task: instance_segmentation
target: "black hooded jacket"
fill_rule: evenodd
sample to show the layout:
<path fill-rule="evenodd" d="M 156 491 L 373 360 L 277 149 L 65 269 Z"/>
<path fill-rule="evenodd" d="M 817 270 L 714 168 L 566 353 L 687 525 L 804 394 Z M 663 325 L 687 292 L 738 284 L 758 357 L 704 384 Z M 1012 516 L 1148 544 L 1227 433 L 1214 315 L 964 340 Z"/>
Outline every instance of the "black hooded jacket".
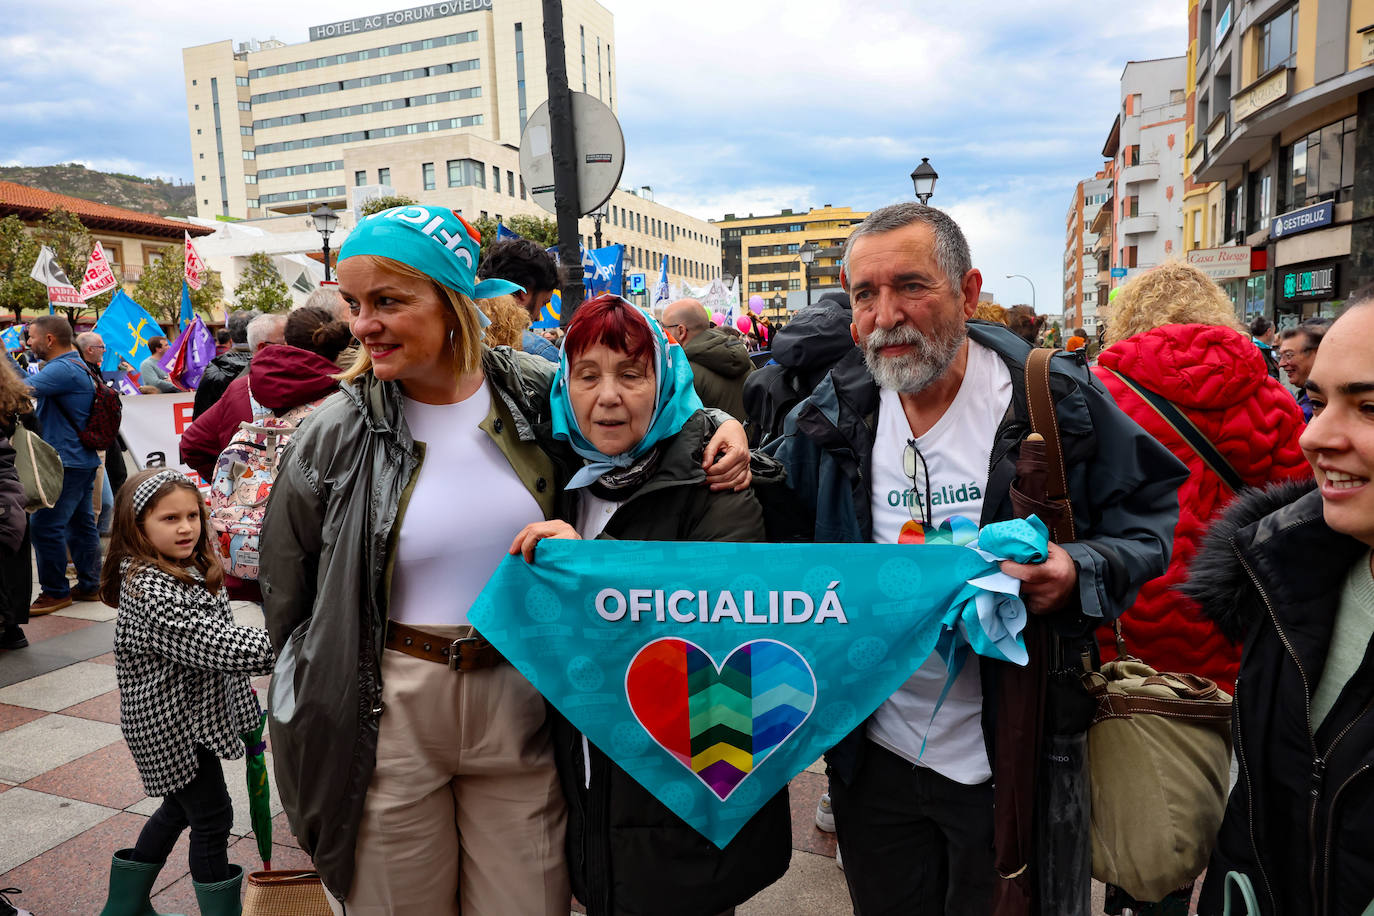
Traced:
<path fill-rule="evenodd" d="M 1202 916 L 1220 916 L 1227 873 L 1235 871 L 1249 877 L 1260 905 L 1258 916 L 1359 916 L 1374 899 L 1374 844 L 1370 840 L 1374 816 L 1374 652 L 1369 651 L 1314 735 L 1311 730 L 1311 701 L 1327 659 L 1338 604 L 1347 573 L 1369 551 L 1367 545 L 1332 530 L 1324 523 L 1321 495 L 1309 485 L 1286 484 L 1242 495 L 1212 528 L 1192 566 L 1185 590 L 1231 639 L 1244 639 L 1233 713 L 1232 738 L 1240 769 L 1208 868 L 1199 909 Z"/>
<path fill-rule="evenodd" d="M 750 419 L 750 433 L 754 444 L 761 444 L 781 436 L 785 418 L 792 408 L 811 393 L 830 370 L 855 347 L 851 331 L 852 315 L 848 296 L 842 292 L 829 292 L 810 307 L 800 310 L 792 320 L 773 334 L 772 357 L 777 363 L 757 370 L 745 381 L 743 393 L 745 411 Z"/>

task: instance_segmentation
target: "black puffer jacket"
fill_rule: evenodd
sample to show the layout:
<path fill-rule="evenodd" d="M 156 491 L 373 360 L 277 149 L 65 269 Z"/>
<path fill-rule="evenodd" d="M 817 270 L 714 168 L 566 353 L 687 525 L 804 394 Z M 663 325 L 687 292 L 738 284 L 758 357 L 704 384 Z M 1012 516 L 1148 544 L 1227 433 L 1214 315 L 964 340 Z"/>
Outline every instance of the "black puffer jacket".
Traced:
<path fill-rule="evenodd" d="M 216 403 L 228 388 L 229 384 L 247 369 L 251 361 L 252 354 L 245 349 L 241 350 L 236 347 L 216 357 L 207 365 L 201 381 L 196 390 L 193 407 L 193 419 L 198 417 Z"/>
<path fill-rule="evenodd" d="M 559 716 L 554 720 L 555 749 L 568 806 L 567 855 L 573 891 L 591 916 L 712 916 L 747 900 L 786 873 L 792 852 L 788 790 L 777 792 L 722 851 L 679 818 Z M 707 489 L 700 461 L 715 425 L 699 410 L 676 436 L 662 443 L 660 464 L 651 477 L 616 510 L 601 537 L 643 540 L 761 541 L 764 537 L 762 510 L 752 493 L 713 493 Z M 771 459 L 756 455 L 752 466 L 756 486 L 782 486 L 782 468 Z"/>
<path fill-rule="evenodd" d="M 851 330 L 852 318 L 848 296 L 841 292 L 833 292 L 825 295 L 814 304 L 799 311 L 785 326 L 774 333 L 772 344 L 772 357 L 776 364 L 759 368 L 745 380 L 743 391 L 744 407 L 750 419 L 749 428 L 752 443 L 758 445 L 781 436 L 787 413 L 810 394 L 825 376 L 844 356 L 855 348 Z"/>
<path fill-rule="evenodd" d="M 1241 496 L 1213 527 L 1191 568 L 1191 579 L 1185 589 L 1232 639 L 1244 638 L 1233 716 L 1233 742 L 1240 770 L 1209 865 L 1199 908 L 1203 916 L 1221 915 L 1225 875 L 1234 870 L 1249 877 L 1261 906 L 1257 916 L 1359 916 L 1374 899 L 1374 845 L 1370 839 L 1374 816 L 1374 653 L 1369 652 L 1314 736 L 1310 727 L 1310 701 L 1326 662 L 1340 594 L 1352 565 L 1362 560 L 1369 547 L 1326 526 L 1320 493 L 1305 485 L 1287 484 Z"/>

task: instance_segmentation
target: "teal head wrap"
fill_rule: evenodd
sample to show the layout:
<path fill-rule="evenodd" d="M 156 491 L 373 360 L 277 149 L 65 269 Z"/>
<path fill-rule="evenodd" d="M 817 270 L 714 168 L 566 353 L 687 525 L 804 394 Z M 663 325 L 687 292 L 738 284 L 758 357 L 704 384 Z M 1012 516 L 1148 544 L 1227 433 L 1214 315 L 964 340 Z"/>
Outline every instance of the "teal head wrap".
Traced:
<path fill-rule="evenodd" d="M 596 449 L 580 430 L 569 394 L 570 359 L 565 340 L 559 367 L 553 383 L 551 401 L 554 437 L 568 442 L 577 453 L 589 462 L 573 478 L 568 485 L 569 489 L 587 486 L 609 471 L 630 466 L 659 442 L 678 433 L 689 418 L 704 407 L 694 388 L 692 371 L 682 346 L 670 340 L 657 323 L 644 311 L 623 300 L 628 312 L 645 322 L 653 338 L 656 396 L 654 413 L 644 438 L 630 450 L 619 455 L 608 456 Z M 575 315 L 572 325 L 578 323 Z"/>
<path fill-rule="evenodd" d="M 440 284 L 473 299 L 484 299 L 526 291 L 520 285 L 502 279 L 488 279 L 479 283 L 475 281 L 475 272 L 480 253 L 480 236 L 462 216 L 452 209 L 420 205 L 411 205 L 383 210 L 364 219 L 350 232 L 339 253 L 339 262 L 358 255 L 373 255 L 388 258 L 416 268 Z M 479 320 L 485 317 L 478 309 Z"/>

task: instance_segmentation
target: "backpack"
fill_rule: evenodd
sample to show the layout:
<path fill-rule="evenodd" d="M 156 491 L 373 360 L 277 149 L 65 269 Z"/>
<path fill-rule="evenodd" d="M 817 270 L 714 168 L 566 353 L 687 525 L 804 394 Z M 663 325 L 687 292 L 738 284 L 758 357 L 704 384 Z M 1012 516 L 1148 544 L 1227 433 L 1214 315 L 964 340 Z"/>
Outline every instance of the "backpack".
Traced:
<path fill-rule="evenodd" d="M 115 446 L 122 419 L 122 402 L 118 393 L 104 384 L 103 380 L 91 370 L 85 361 L 77 357 L 94 382 L 94 394 L 89 414 L 85 424 L 79 427 L 58 398 L 52 400 L 77 432 L 79 440 L 84 447 L 97 451 L 104 451 Z"/>
<path fill-rule="evenodd" d="M 259 575 L 259 545 L 263 521 L 272 485 L 277 475 L 280 458 L 291 437 L 302 422 L 325 398 L 294 407 L 279 416 L 253 399 L 250 387 L 248 394 L 254 418 L 243 422 L 217 460 L 208 497 L 209 521 L 226 574 L 249 580 L 257 580 Z"/>

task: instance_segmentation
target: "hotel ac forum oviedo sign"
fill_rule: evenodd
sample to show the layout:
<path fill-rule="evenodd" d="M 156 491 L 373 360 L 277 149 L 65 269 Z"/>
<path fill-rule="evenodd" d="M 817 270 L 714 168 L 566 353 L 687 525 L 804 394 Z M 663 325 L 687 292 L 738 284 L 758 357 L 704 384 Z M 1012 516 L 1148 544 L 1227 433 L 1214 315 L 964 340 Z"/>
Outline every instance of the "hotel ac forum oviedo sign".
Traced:
<path fill-rule="evenodd" d="M 443 2 L 346 20 L 310 27 L 309 36 L 311 41 L 331 38 L 474 12 L 492 9 L 492 0 L 448 0 Z"/>

